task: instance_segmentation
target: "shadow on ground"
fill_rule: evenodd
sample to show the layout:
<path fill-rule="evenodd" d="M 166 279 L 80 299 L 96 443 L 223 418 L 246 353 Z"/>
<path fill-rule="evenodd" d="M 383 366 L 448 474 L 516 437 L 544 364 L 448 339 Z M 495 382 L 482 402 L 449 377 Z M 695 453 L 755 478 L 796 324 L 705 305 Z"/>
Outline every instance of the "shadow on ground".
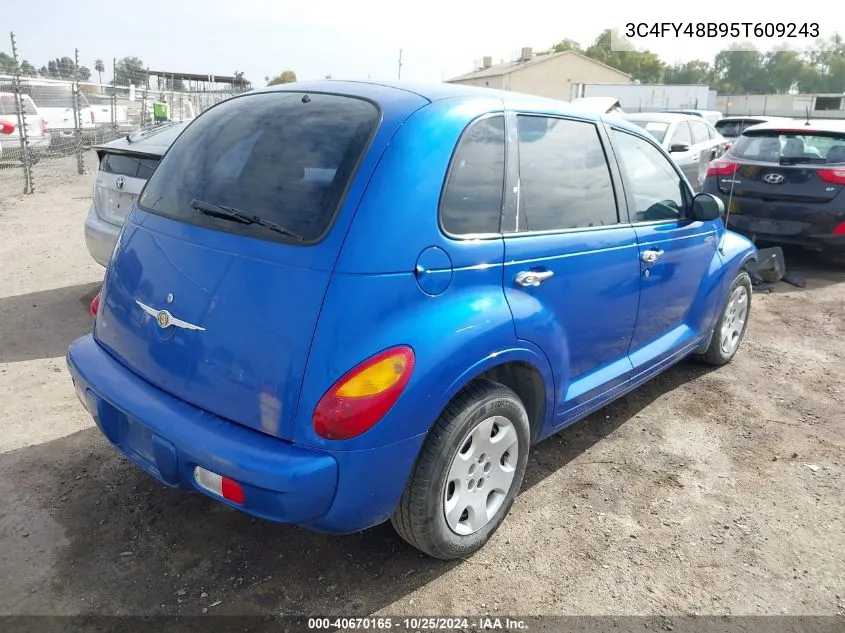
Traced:
<path fill-rule="evenodd" d="M 92 322 L 88 307 L 101 286 L 100 282 L 70 286 L 16 296 L 0 298 L 0 363 L 24 361 L 45 358 L 64 357 L 70 342 L 92 330 Z"/>
<path fill-rule="evenodd" d="M 387 523 L 351 536 L 325 535 L 254 519 L 196 493 L 177 492 L 160 485 L 123 458 L 93 428 L 47 443 L 0 456 L 0 494 L 6 501 L 0 517 L 0 534 L 5 552 L 0 558 L 1 566 L 15 567 L 17 576 L 32 582 L 18 582 L 0 598 L 0 613 L 64 612 L 138 614 L 198 614 L 204 607 L 218 614 L 368 615 L 404 597 L 458 565 L 474 565 L 472 560 L 446 563 L 427 558 L 400 541 Z M 584 421 L 574 425 L 532 449 L 523 492 L 535 486 L 634 417 L 645 406 L 684 383 L 705 374 L 710 368 L 686 361 Z M 39 565 L 46 567 L 38 573 L 26 573 L 28 568 Z M 54 524 L 53 531 L 35 525 Z M 0 577 L 11 572 L 0 569 Z"/>

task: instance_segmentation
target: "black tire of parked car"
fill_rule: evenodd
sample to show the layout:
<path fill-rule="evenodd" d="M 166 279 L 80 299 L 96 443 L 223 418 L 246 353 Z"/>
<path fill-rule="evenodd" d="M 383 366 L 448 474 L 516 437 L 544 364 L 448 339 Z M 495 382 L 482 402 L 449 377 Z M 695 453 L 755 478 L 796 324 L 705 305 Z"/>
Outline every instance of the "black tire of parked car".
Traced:
<path fill-rule="evenodd" d="M 713 332 L 707 350 L 703 353 L 695 356 L 698 360 L 716 366 L 724 365 L 730 362 L 740 348 L 746 332 L 751 315 L 752 291 L 751 278 L 747 271 L 742 270 L 735 278 L 726 296 L 725 304 Z M 730 354 L 726 354 L 721 345 L 719 334 L 725 321 L 729 315 L 730 298 L 739 286 L 744 286 L 747 293 L 747 310 L 745 320 L 736 345 Z"/>
<path fill-rule="evenodd" d="M 530 442 L 530 426 L 525 408 L 519 397 L 507 386 L 485 379 L 479 379 L 469 384 L 449 403 L 431 430 L 421 450 L 398 507 L 390 520 L 395 530 L 410 545 L 435 558 L 449 560 L 468 556 L 482 548 L 506 517 L 520 489 L 526 468 Z M 518 452 L 512 484 L 499 510 L 487 524 L 476 532 L 465 536 L 454 533 L 447 523 L 444 511 L 445 486 L 449 468 L 468 433 L 483 420 L 493 416 L 503 416 L 511 422 L 518 436 Z"/>

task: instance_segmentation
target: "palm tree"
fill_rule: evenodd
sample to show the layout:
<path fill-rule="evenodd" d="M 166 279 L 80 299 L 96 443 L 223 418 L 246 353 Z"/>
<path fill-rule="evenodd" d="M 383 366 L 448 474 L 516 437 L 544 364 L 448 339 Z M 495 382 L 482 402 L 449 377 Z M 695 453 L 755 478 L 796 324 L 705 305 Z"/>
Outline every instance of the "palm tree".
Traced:
<path fill-rule="evenodd" d="M 102 59 L 96 59 L 95 62 L 95 71 L 98 72 L 99 78 L 99 82 L 102 86 L 102 73 L 105 69 L 104 63 Z"/>

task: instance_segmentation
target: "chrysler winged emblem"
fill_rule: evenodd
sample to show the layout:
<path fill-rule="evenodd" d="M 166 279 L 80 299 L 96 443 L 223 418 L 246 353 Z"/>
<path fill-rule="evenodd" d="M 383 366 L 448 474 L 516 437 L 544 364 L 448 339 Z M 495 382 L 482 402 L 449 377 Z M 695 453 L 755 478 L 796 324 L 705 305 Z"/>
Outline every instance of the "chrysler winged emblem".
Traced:
<path fill-rule="evenodd" d="M 198 326 L 174 317 L 168 310 L 158 310 L 141 302 L 140 300 L 136 300 L 136 304 L 147 314 L 154 318 L 157 324 L 160 328 L 165 329 L 171 326 L 189 330 L 205 331 L 204 327 Z"/>

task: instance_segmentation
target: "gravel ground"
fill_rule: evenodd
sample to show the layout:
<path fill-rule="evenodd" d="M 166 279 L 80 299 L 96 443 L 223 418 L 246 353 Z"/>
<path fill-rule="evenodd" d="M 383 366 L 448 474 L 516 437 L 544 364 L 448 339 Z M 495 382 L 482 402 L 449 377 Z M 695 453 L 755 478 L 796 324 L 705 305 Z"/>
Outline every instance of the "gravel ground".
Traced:
<path fill-rule="evenodd" d="M 167 490 L 117 454 L 102 438 L 76 400 L 62 357 L 69 342 L 91 329 L 87 309 L 103 271 L 86 256 L 81 226 L 90 201 L 90 177 L 81 177 L 45 193 L 0 201 L 0 262 L 0 560 L 0 614 L 287 614 L 360 616 L 371 614 L 753 614 L 833 615 L 845 611 L 845 452 L 845 282 L 845 266 L 814 256 L 790 253 L 787 261 L 808 276 L 807 289 L 778 284 L 773 294 L 755 293 L 749 334 L 735 362 L 717 371 L 686 361 L 628 396 L 534 448 L 525 485 L 507 521 L 484 550 L 469 560 L 452 563 L 435 562 L 408 548 L 384 525 L 354 536 L 334 537 L 252 519 L 201 496 Z"/>

